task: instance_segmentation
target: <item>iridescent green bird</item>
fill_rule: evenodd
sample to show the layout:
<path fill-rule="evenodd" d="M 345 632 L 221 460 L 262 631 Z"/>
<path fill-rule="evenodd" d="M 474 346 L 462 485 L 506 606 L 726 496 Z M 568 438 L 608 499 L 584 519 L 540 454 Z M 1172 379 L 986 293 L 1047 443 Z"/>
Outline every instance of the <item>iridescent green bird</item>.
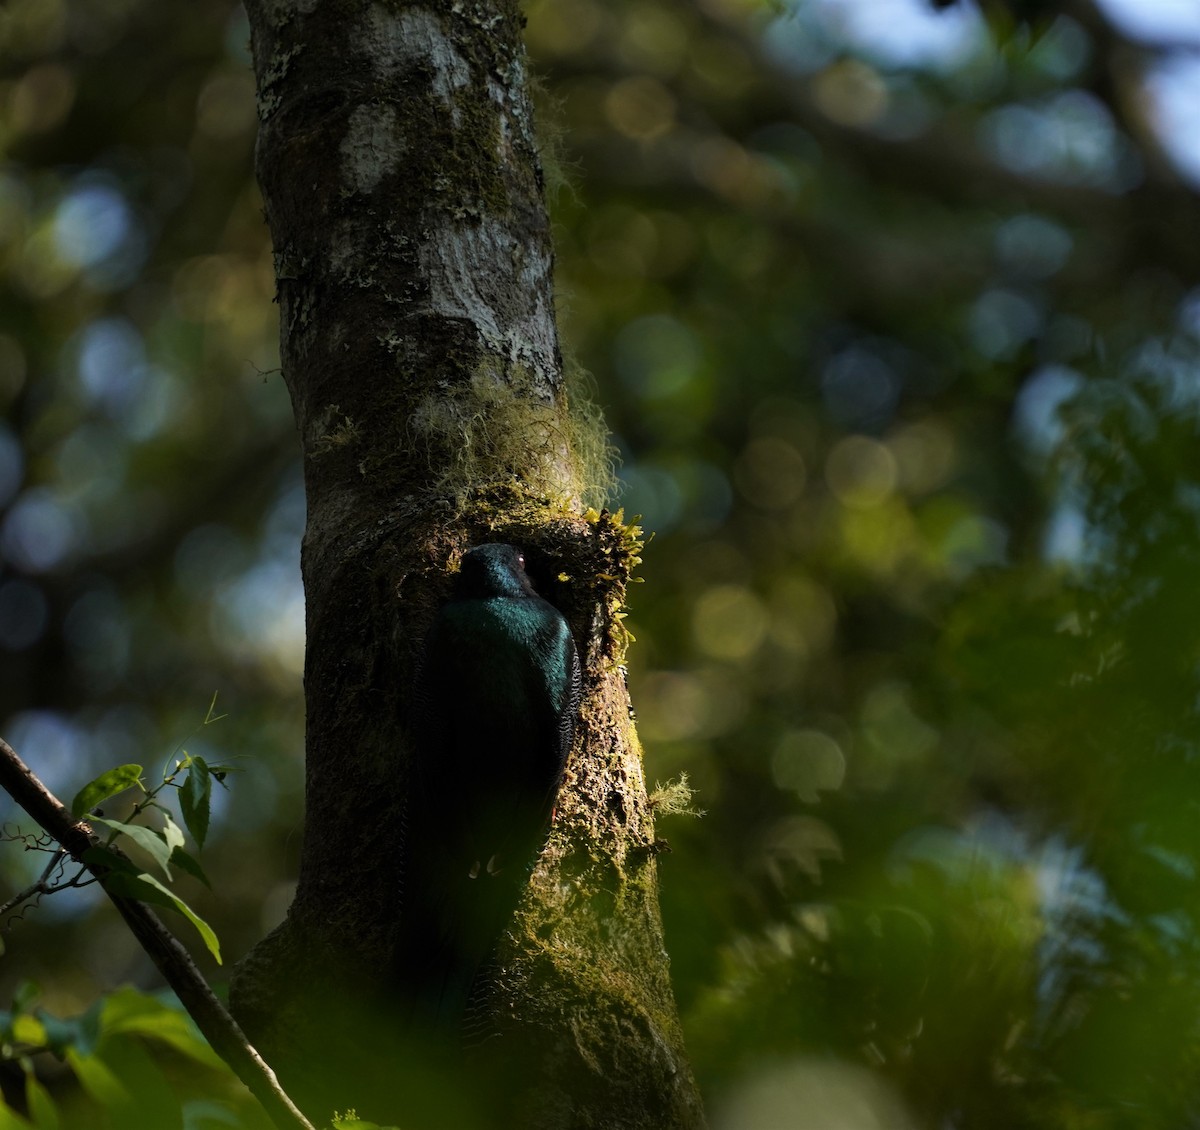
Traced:
<path fill-rule="evenodd" d="M 465 553 L 451 598 L 439 611 L 426 638 L 415 694 L 414 758 L 409 797 L 407 866 L 399 973 L 421 1021 L 456 1035 L 486 989 L 487 967 L 545 840 L 580 704 L 581 673 L 574 640 L 562 614 L 533 590 L 521 552 L 507 544 L 484 544 Z"/>

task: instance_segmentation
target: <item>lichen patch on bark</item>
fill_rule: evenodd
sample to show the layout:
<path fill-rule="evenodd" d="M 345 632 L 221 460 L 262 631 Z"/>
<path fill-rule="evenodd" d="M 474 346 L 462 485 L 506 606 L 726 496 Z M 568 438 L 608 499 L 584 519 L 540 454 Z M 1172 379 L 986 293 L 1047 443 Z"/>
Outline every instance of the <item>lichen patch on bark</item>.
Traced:
<path fill-rule="evenodd" d="M 464 318 L 473 323 L 489 350 L 516 363 L 534 368 L 545 378 L 559 371 L 558 349 L 552 309 L 548 308 L 539 284 L 549 275 L 550 254 L 528 249 L 506 225 L 485 220 L 478 223 L 462 223 L 441 228 L 422 250 L 421 260 L 430 280 L 430 305 L 435 312 L 448 318 Z M 532 307 L 527 296 L 533 296 Z"/>
<path fill-rule="evenodd" d="M 455 125 L 461 125 L 461 118 L 455 105 L 455 93 L 471 81 L 471 70 L 447 36 L 439 19 L 433 12 L 419 8 L 398 10 L 376 2 L 371 7 L 356 44 L 381 81 L 389 82 L 417 63 L 425 63 L 431 68 L 433 91 L 450 110 Z"/>
<path fill-rule="evenodd" d="M 391 105 L 360 105 L 352 111 L 340 148 L 343 169 L 346 175 L 346 191 L 371 193 L 383 180 L 396 172 L 407 147 L 405 140 L 399 131 L 396 111 Z"/>

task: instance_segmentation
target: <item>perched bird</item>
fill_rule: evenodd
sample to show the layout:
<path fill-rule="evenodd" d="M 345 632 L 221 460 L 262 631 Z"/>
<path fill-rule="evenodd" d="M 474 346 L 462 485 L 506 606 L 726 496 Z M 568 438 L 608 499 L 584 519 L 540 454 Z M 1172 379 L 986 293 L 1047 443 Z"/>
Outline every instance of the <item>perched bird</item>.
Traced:
<path fill-rule="evenodd" d="M 574 640 L 562 614 L 533 590 L 521 552 L 507 544 L 484 544 L 464 554 L 451 599 L 439 610 L 426 639 L 415 694 L 414 758 L 409 792 L 407 865 L 399 974 L 422 1022 L 456 1036 L 486 986 L 480 983 L 546 837 L 580 702 L 581 674 Z"/>

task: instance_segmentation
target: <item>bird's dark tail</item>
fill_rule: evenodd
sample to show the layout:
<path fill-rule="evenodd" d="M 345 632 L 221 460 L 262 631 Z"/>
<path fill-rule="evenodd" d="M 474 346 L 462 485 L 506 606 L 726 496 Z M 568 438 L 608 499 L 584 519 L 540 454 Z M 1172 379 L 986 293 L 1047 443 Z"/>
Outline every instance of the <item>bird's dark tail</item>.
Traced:
<path fill-rule="evenodd" d="M 408 954 L 401 961 L 406 971 L 401 988 L 407 1025 L 415 1034 L 438 1041 L 448 1049 L 468 1049 L 477 1046 L 500 1034 L 492 1005 L 492 993 L 498 968 L 494 954 L 490 954 L 482 961 L 462 961 L 461 956 L 443 951 L 438 953 Z"/>
<path fill-rule="evenodd" d="M 493 953 L 476 971 L 471 983 L 461 1018 L 460 1030 L 462 1046 L 467 1050 L 477 1047 L 501 1035 L 494 1007 L 494 991 L 500 966 Z"/>

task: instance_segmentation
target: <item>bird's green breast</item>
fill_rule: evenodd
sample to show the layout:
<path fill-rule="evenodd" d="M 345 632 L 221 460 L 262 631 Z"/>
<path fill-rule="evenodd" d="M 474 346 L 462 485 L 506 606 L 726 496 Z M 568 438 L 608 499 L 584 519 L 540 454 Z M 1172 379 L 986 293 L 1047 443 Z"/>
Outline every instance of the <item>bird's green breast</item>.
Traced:
<path fill-rule="evenodd" d="M 460 678 L 471 681 L 475 694 L 509 708 L 528 694 L 531 677 L 544 691 L 555 709 L 561 709 L 567 698 L 571 674 L 567 666 L 566 634 L 570 631 L 557 611 L 544 602 L 504 597 L 457 601 L 443 609 L 444 627 L 454 653 L 453 662 Z"/>

